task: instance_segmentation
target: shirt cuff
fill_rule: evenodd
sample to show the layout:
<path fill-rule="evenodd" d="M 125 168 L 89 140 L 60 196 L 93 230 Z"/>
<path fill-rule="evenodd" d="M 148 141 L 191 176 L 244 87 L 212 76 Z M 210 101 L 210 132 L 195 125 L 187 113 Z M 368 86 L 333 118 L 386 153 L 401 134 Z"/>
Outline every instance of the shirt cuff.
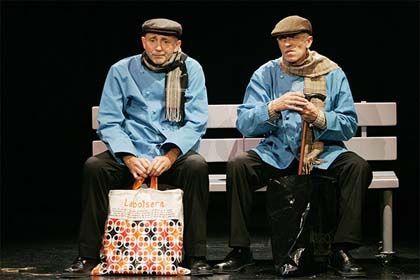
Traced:
<path fill-rule="evenodd" d="M 268 109 L 269 121 L 272 122 L 274 121 L 280 117 L 280 114 L 273 109 L 272 106 L 272 102 L 269 102 L 268 107 Z"/>
<path fill-rule="evenodd" d="M 324 111 L 320 110 L 319 109 L 317 116 L 315 120 L 312 124 L 314 126 L 320 129 L 325 129 L 327 125 Z"/>

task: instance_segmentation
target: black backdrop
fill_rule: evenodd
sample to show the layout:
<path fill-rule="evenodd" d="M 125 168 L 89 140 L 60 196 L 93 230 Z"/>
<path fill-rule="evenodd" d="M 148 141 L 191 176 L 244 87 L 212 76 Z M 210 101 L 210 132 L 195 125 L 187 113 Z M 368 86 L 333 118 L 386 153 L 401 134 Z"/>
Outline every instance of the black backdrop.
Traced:
<path fill-rule="evenodd" d="M 419 3 L 415 1 L 382 2 L 378 1 L 357 2 L 203 1 L 149 1 L 93 1 L 89 2 L 71 1 L 16 2 L 2 0 L 1 9 L 1 237 L 3 245 L 16 239 L 27 240 L 49 239 L 61 236 L 75 237 L 80 216 L 80 182 L 82 165 L 91 152 L 91 141 L 96 137 L 90 126 L 90 107 L 98 104 L 105 76 L 110 65 L 122 58 L 139 52 L 139 32 L 142 21 L 154 17 L 167 17 L 180 21 L 184 26 L 183 50 L 201 63 L 205 71 L 209 103 L 216 104 L 241 102 L 244 89 L 252 72 L 269 59 L 279 56 L 279 51 L 275 42 L 270 36 L 270 31 L 278 20 L 290 14 L 298 14 L 311 19 L 314 29 L 314 49 L 336 61 L 346 72 L 352 88 L 355 101 L 398 101 L 398 127 L 372 130 L 373 135 L 398 135 L 398 161 L 372 163 L 377 170 L 395 169 L 400 179 L 400 188 L 394 193 L 395 240 L 418 239 L 419 221 Z M 380 192 L 368 191 L 367 231 L 377 237 L 378 229 Z M 222 207 L 216 207 L 225 198 L 215 195 L 211 197 L 209 230 L 220 225 L 225 218 Z"/>

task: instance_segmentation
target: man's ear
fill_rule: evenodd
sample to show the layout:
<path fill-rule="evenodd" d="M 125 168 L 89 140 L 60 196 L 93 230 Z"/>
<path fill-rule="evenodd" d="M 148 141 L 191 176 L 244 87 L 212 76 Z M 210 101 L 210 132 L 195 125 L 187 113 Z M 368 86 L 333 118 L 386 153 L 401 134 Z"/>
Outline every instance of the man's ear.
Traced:
<path fill-rule="evenodd" d="M 182 41 L 181 40 L 177 40 L 176 45 L 175 51 L 178 52 L 180 50 L 182 43 Z"/>
<path fill-rule="evenodd" d="M 146 40 L 144 36 L 141 36 L 140 40 L 141 46 L 142 44 L 143 49 L 145 49 L 145 42 Z"/>
<path fill-rule="evenodd" d="M 312 36 L 308 36 L 306 39 L 306 47 L 308 50 L 311 46 L 313 42 L 313 38 Z"/>

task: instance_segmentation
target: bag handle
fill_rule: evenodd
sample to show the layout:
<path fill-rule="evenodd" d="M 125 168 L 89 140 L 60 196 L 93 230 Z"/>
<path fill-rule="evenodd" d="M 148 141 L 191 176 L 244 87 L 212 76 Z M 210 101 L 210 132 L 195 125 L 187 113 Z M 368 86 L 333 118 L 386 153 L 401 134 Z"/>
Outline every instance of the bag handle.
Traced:
<path fill-rule="evenodd" d="M 157 176 L 154 176 L 150 177 L 150 186 L 149 186 L 151 189 L 158 190 L 158 185 Z M 145 179 L 146 178 L 142 178 L 138 180 L 135 180 L 134 185 L 133 183 L 132 189 L 135 190 L 139 189 L 143 183 Z"/>

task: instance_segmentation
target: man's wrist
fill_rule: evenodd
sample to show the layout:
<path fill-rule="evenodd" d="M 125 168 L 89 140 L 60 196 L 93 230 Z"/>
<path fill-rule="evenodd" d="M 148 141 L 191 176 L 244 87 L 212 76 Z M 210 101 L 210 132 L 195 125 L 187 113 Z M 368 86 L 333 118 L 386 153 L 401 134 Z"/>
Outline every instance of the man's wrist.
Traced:
<path fill-rule="evenodd" d="M 127 154 L 121 157 L 121 158 L 125 164 L 130 158 L 135 157 L 137 157 L 131 154 Z"/>
<path fill-rule="evenodd" d="M 272 121 L 273 121 L 279 118 L 280 116 L 280 114 L 274 110 L 273 105 L 273 101 L 270 101 L 268 105 L 268 112 L 269 120 Z"/>
<path fill-rule="evenodd" d="M 169 149 L 167 153 L 164 155 L 170 160 L 171 164 L 173 164 L 181 153 L 180 149 L 178 147 L 174 147 L 170 149 Z"/>
<path fill-rule="evenodd" d="M 321 110 L 319 110 L 316 118 L 312 123 L 312 125 L 320 129 L 325 129 L 327 125 L 326 122 L 325 112 Z"/>

